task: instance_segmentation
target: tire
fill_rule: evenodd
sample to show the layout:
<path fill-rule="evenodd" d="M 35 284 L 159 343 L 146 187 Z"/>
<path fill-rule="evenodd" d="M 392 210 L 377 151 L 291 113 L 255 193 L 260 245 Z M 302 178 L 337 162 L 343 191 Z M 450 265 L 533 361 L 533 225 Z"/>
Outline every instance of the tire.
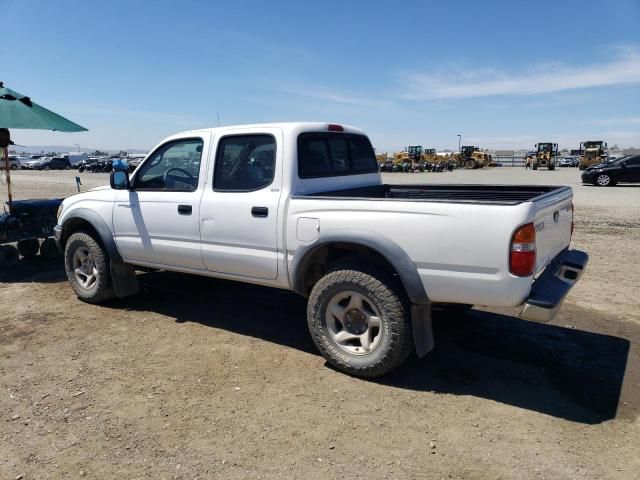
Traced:
<path fill-rule="evenodd" d="M 17 246 L 18 251 L 20 255 L 24 258 L 29 259 L 34 258 L 38 253 L 40 246 L 38 239 L 27 239 L 18 241 Z"/>
<path fill-rule="evenodd" d="M 69 165 L 65 165 L 64 170 L 70 170 L 71 168 L 71 166 Z"/>
<path fill-rule="evenodd" d="M 84 232 L 78 232 L 71 235 L 68 239 L 65 246 L 65 269 L 69 282 L 79 299 L 88 303 L 97 304 L 107 301 L 115 297 L 111 282 L 108 256 L 99 243 L 90 235 Z M 77 269 L 81 272 L 76 273 Z"/>
<path fill-rule="evenodd" d="M 4 245 L 0 247 L 0 268 L 10 268 L 16 265 L 19 259 L 19 254 L 17 249 L 11 245 Z"/>
<path fill-rule="evenodd" d="M 467 169 L 475 169 L 477 168 L 477 164 L 475 160 L 471 159 L 467 159 L 464 164 L 466 170 Z"/>
<path fill-rule="evenodd" d="M 537 164 L 535 164 L 532 166 L 532 170 L 537 170 L 538 168 Z"/>
<path fill-rule="evenodd" d="M 48 166 L 43 167 L 43 170 L 48 171 L 50 170 L 50 166 L 46 165 Z"/>
<path fill-rule="evenodd" d="M 40 255 L 49 260 L 54 260 L 60 256 L 60 252 L 57 247 L 53 238 L 46 238 L 40 245 Z"/>
<path fill-rule="evenodd" d="M 610 175 L 606 174 L 600 174 L 596 176 L 594 183 L 595 185 L 603 187 L 615 185 L 615 181 Z"/>
<path fill-rule="evenodd" d="M 409 315 L 410 307 L 400 283 L 384 272 L 357 264 L 338 267 L 320 279 L 313 288 L 308 302 L 307 315 L 309 331 L 317 348 L 331 366 L 339 370 L 358 377 L 371 378 L 383 375 L 398 367 L 412 351 L 414 346 Z M 332 307 L 342 311 L 341 318 L 329 312 Z M 378 326 L 373 326 L 369 321 L 373 318 L 377 318 Z M 340 342 L 340 336 L 344 336 L 350 340 Z M 357 298 L 361 300 L 359 309 L 354 307 L 358 305 Z M 366 343 L 360 339 L 367 337 Z"/>
<path fill-rule="evenodd" d="M 14 164 L 10 166 L 10 169 L 13 170 L 17 170 L 18 168 L 18 166 Z"/>

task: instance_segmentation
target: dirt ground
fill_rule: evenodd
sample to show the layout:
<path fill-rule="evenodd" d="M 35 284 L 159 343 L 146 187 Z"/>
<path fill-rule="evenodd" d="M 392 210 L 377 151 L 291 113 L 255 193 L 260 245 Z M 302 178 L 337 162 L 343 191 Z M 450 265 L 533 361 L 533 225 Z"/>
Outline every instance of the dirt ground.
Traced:
<path fill-rule="evenodd" d="M 436 350 L 422 360 L 413 357 L 396 372 L 374 382 L 352 378 L 329 368 L 315 350 L 306 329 L 305 300 L 290 293 L 236 283 L 162 272 L 140 274 L 142 293 L 102 307 L 78 302 L 67 283 L 60 261 L 24 260 L 12 272 L 0 272 L 0 479 L 63 478 L 324 478 L 634 479 L 640 476 L 640 308 L 637 254 L 640 248 L 640 186 L 601 188 L 579 185 L 577 169 L 529 172 L 498 168 L 485 171 L 386 175 L 386 182 L 509 183 L 569 184 L 575 188 L 576 220 L 574 246 L 588 250 L 591 258 L 587 273 L 569 296 L 558 317 L 548 325 L 516 319 L 516 309 L 489 310 L 480 306 L 463 316 L 435 318 Z M 74 172 L 20 172 L 13 175 L 17 199 L 71 194 L 75 191 Z M 107 176 L 84 174 L 83 189 L 107 182 Z"/>

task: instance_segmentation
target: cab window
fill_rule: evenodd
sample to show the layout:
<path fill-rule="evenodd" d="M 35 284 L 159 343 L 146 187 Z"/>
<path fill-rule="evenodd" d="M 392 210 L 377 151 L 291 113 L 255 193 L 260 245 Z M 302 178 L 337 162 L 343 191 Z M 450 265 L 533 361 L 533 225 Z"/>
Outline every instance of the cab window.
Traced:
<path fill-rule="evenodd" d="M 378 172 L 378 166 L 374 151 L 368 138 L 364 135 L 344 133 L 320 132 L 316 133 L 303 133 L 298 136 L 298 174 L 300 178 L 315 178 L 370 173 Z"/>
<path fill-rule="evenodd" d="M 264 188 L 273 182 L 275 171 L 275 160 L 276 144 L 275 139 L 272 135 L 258 134 L 256 135 L 233 135 L 224 137 L 220 139 L 217 150 L 213 183 L 213 187 L 215 191 L 245 192 L 258 190 Z"/>
<path fill-rule="evenodd" d="M 199 138 L 174 140 L 161 146 L 146 160 L 137 173 L 134 183 L 134 188 L 138 190 L 185 191 L 193 191 L 197 189 L 203 146 L 203 141 Z"/>

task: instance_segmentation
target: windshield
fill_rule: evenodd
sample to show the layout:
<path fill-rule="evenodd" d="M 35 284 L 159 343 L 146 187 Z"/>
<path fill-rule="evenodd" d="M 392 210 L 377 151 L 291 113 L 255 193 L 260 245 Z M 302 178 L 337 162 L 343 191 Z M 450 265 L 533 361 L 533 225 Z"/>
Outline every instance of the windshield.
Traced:
<path fill-rule="evenodd" d="M 611 161 L 610 163 L 619 163 L 625 160 L 626 160 L 631 157 L 631 155 L 627 155 L 627 156 L 620 157 Z"/>

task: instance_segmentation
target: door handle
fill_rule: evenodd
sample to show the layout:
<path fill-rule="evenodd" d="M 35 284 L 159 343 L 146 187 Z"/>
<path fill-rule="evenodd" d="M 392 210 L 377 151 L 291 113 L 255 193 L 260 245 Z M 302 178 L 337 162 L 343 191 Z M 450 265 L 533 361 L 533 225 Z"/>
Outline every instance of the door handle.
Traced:
<path fill-rule="evenodd" d="M 251 212 L 252 216 L 257 217 L 267 217 L 268 215 L 268 209 L 269 208 L 265 207 L 254 206 L 253 208 L 252 206 Z"/>
<path fill-rule="evenodd" d="M 190 205 L 178 205 L 178 214 L 183 215 L 191 215 L 192 213 L 192 206 Z"/>

